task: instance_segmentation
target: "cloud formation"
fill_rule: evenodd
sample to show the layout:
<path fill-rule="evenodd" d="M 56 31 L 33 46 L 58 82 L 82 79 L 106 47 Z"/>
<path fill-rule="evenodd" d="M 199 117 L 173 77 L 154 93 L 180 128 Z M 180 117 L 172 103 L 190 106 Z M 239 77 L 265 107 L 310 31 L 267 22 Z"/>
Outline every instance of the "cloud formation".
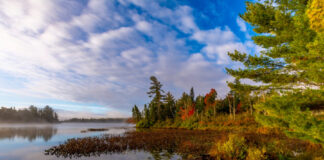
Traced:
<path fill-rule="evenodd" d="M 0 85 L 2 91 L 8 91 L 41 97 L 49 97 L 60 100 L 85 103 L 93 103 L 117 110 L 128 110 L 134 104 L 143 104 L 147 99 L 146 92 L 149 86 L 149 79 L 150 75 L 156 75 L 167 88 L 178 93 L 188 90 L 191 86 L 195 87 L 198 93 L 206 93 L 211 88 L 216 88 L 222 96 L 227 92 L 226 81 L 230 78 L 223 70 L 224 66 L 232 64 L 227 56 L 227 52 L 236 49 L 247 52 L 256 45 L 241 41 L 231 30 L 228 26 L 219 26 L 209 29 L 200 29 L 196 23 L 192 7 L 185 5 L 179 5 L 169 8 L 154 1 L 126 0 L 113 1 L 109 0 L 69 1 L 62 0 L 52 1 L 25 0 L 27 1 L 12 0 L 8 1 L 0 0 L 0 72 L 9 76 L 0 77 L 1 81 L 18 80 L 17 86 L 6 86 Z M 195 52 L 191 52 L 192 44 L 187 41 L 193 41 L 202 47 Z M 247 31 L 245 26 L 238 18 L 237 22 L 243 32 Z"/>

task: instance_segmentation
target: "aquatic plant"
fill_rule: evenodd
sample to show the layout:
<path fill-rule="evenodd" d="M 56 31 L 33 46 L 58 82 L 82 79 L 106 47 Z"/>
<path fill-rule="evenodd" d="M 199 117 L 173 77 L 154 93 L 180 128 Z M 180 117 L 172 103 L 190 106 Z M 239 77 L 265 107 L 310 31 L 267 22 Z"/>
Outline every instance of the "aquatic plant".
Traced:
<path fill-rule="evenodd" d="M 124 152 L 128 150 L 141 150 L 149 152 L 166 152 L 170 154 L 177 154 L 181 155 L 185 157 L 190 155 L 190 157 L 209 157 L 206 155 L 213 144 L 215 138 L 225 135 L 218 132 L 212 131 L 203 131 L 181 130 L 169 129 L 167 130 L 155 129 L 153 130 L 141 130 L 133 132 L 127 132 L 123 135 L 119 135 L 115 136 L 108 135 L 100 137 L 75 138 L 67 140 L 66 142 L 60 145 L 52 147 L 44 152 L 48 155 L 55 155 L 59 157 L 71 157 L 92 156 L 96 156 L 101 154 L 116 153 L 120 153 Z"/>
<path fill-rule="evenodd" d="M 59 157 L 99 156 L 102 154 L 123 153 L 127 151 L 143 151 L 152 153 L 152 155 L 158 155 L 162 153 L 166 155 L 179 155 L 184 159 L 215 159 L 219 158 L 224 159 L 267 159 L 292 158 L 311 159 L 324 157 L 324 150 L 322 146 L 305 141 L 289 138 L 282 132 L 276 129 L 269 128 L 260 130 L 266 130 L 266 132 L 256 132 L 257 128 L 253 129 L 233 130 L 198 130 L 176 129 L 139 129 L 136 131 L 129 131 L 122 135 L 113 136 L 107 135 L 96 137 L 77 138 L 71 139 L 60 145 L 52 147 L 45 151 L 46 155 L 55 155 Z"/>
<path fill-rule="evenodd" d="M 104 128 L 89 128 L 86 130 L 82 130 L 81 133 L 92 132 L 98 132 L 107 131 L 110 129 Z"/>

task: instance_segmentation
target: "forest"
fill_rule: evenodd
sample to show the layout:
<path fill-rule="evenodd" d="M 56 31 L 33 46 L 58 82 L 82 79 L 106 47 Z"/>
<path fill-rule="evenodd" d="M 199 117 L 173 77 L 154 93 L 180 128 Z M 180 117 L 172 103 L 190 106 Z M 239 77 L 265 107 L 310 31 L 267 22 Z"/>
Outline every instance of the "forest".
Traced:
<path fill-rule="evenodd" d="M 204 95 L 195 95 L 194 88 L 190 89 L 189 93 L 184 92 L 181 97 L 177 99 L 169 92 L 164 92 L 162 85 L 154 75 L 150 77 L 151 85 L 147 93 L 152 101 L 139 108 L 136 104 L 132 109 L 132 116 L 138 128 L 175 128 L 198 129 L 230 130 L 230 132 L 246 130 L 265 132 L 275 131 L 289 137 L 324 146 L 324 22 L 323 1 L 316 0 L 310 1 L 303 0 L 293 1 L 279 0 L 281 1 L 266 1 L 261 3 L 246 2 L 246 12 L 239 16 L 252 26 L 255 33 L 251 40 L 264 49 L 259 53 L 244 53 L 237 50 L 227 53 L 232 61 L 239 63 L 244 67 L 238 69 L 226 68 L 226 72 L 235 80 L 226 82 L 230 90 L 225 97 L 219 97 L 216 89 L 212 89 Z M 252 84 L 243 83 L 246 79 L 253 80 Z"/>
<path fill-rule="evenodd" d="M 235 120 L 243 114 L 248 117 L 253 115 L 254 110 L 252 106 L 258 101 L 262 100 L 262 97 L 239 93 L 232 90 L 223 98 L 218 98 L 216 90 L 212 88 L 209 92 L 204 95 L 195 96 L 194 88 L 191 88 L 189 93 L 184 92 L 179 99 L 175 99 L 173 95 L 168 91 L 164 96 L 162 88 L 162 85 L 155 76 L 151 76 L 151 85 L 150 90 L 148 93 L 152 100 L 148 105 L 144 104 L 144 108 L 141 112 L 136 104 L 132 109 L 132 117 L 137 122 L 137 126 L 147 128 L 156 126 L 160 126 L 166 124 L 171 125 L 177 128 L 179 127 L 192 129 L 205 126 L 203 124 L 213 120 L 213 119 L 226 116 L 233 120 Z M 235 86 L 240 85 L 240 81 L 236 80 L 234 84 Z M 213 127 L 211 126 L 206 126 L 207 127 Z"/>
<path fill-rule="evenodd" d="M 132 109 L 132 121 L 136 123 L 136 131 L 131 131 L 119 136 L 112 136 L 77 138 L 69 139 L 64 143 L 53 147 L 45 151 L 45 154 L 66 157 L 99 155 L 109 153 L 126 153 L 130 151 L 143 151 L 151 153 L 155 159 L 162 159 L 161 155 L 171 160 L 173 154 L 178 154 L 183 159 L 229 159 L 233 160 L 292 159 L 323 159 L 324 155 L 324 0 L 265 0 L 263 1 L 246 1 L 246 11 L 239 16 L 252 27 L 254 32 L 251 38 L 255 44 L 261 47 L 261 51 L 249 53 L 240 52 L 240 48 L 232 52 L 227 52 L 230 59 L 241 68 L 225 68 L 228 75 L 232 77 L 232 81 L 227 81 L 229 92 L 220 96 L 218 88 L 212 88 L 203 94 L 196 95 L 194 87 L 179 96 L 175 96 L 170 92 L 164 90 L 163 85 L 158 79 L 158 75 L 150 77 L 150 86 L 147 93 L 151 100 L 142 106 L 134 105 Z"/>
<path fill-rule="evenodd" d="M 58 115 L 51 107 L 47 106 L 43 107 L 45 108 L 38 108 L 32 105 L 28 108 L 19 110 L 14 108 L 9 108 L 1 107 L 0 110 L 0 122 L 3 123 L 20 122 L 24 123 L 28 122 L 47 123 L 52 123 L 59 122 L 58 117 Z"/>

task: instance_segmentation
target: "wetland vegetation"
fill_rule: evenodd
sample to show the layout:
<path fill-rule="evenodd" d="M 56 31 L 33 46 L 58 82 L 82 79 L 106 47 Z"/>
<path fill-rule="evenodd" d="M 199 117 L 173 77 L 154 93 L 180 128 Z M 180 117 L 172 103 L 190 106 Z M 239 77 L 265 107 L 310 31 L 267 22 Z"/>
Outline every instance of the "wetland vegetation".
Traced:
<path fill-rule="evenodd" d="M 69 158 L 99 156 L 107 154 L 120 153 L 120 154 L 132 151 L 138 152 L 143 151 L 151 153 L 155 159 L 168 159 L 176 154 L 183 159 L 279 159 L 283 158 L 286 159 L 290 158 L 301 159 L 313 159 L 323 156 L 323 146 L 292 138 L 288 138 L 284 133 L 276 129 L 260 128 L 240 128 L 242 129 L 202 130 L 174 129 L 139 129 L 135 131 L 129 131 L 122 135 L 111 135 L 92 137 L 68 139 L 65 143 L 52 147 L 44 152 L 48 155 L 54 155 L 58 157 L 71 157 Z"/>
<path fill-rule="evenodd" d="M 218 96 L 217 89 L 211 89 L 208 93 L 196 96 L 193 87 L 189 93 L 183 93 L 181 97 L 177 99 L 169 92 L 164 92 L 162 83 L 154 76 L 150 77 L 151 83 L 148 94 L 152 100 L 139 108 L 136 104 L 132 109 L 132 121 L 136 123 L 137 131 L 128 132 L 122 135 L 114 136 L 105 136 L 69 139 L 65 143 L 49 148 L 45 154 L 66 157 L 94 156 L 118 152 L 122 153 L 130 150 L 135 151 L 143 150 L 152 153 L 157 160 L 163 154 L 167 160 L 174 154 L 178 155 L 185 159 L 324 159 L 324 123 L 323 119 L 324 101 L 324 93 L 323 46 L 324 42 L 323 25 L 323 4 L 320 0 L 271 1 L 246 2 L 246 12 L 239 16 L 253 26 L 256 34 L 252 38 L 255 43 L 265 49 L 259 53 L 243 53 L 236 51 L 228 53 L 231 59 L 242 64 L 241 69 L 226 68 L 227 73 L 236 80 L 227 82 L 230 89 L 229 93 L 223 97 Z M 243 83 L 247 78 L 255 82 L 251 84 Z"/>

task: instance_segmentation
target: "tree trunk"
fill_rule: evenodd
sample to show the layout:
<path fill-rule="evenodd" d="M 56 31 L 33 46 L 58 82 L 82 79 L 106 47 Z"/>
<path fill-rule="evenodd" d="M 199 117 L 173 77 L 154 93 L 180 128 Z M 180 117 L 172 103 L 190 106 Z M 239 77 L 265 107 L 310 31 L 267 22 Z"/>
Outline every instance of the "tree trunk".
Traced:
<path fill-rule="evenodd" d="M 253 108 L 251 98 L 249 96 L 248 101 L 249 99 L 250 109 L 250 114 L 253 115 Z"/>
<path fill-rule="evenodd" d="M 236 112 L 235 99 L 235 95 L 233 95 L 233 116 L 235 121 L 235 113 L 236 115 L 235 111 Z"/>
<path fill-rule="evenodd" d="M 230 114 L 230 118 L 232 118 L 232 110 L 230 98 L 228 97 L 229 110 Z"/>

